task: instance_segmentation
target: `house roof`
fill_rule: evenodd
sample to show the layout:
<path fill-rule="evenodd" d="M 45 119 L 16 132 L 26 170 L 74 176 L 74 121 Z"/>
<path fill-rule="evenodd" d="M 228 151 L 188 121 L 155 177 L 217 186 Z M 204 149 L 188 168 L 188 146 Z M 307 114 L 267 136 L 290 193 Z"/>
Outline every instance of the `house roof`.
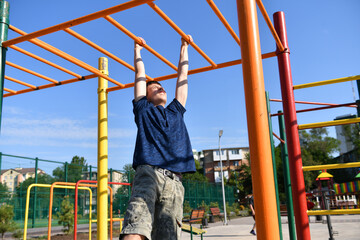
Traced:
<path fill-rule="evenodd" d="M 14 168 L 10 169 L 5 169 L 1 170 L 1 175 L 10 170 L 17 172 L 21 174 L 31 173 L 35 173 L 35 168 L 17 168 L 13 169 Z M 38 171 L 45 172 L 39 168 L 38 167 Z"/>

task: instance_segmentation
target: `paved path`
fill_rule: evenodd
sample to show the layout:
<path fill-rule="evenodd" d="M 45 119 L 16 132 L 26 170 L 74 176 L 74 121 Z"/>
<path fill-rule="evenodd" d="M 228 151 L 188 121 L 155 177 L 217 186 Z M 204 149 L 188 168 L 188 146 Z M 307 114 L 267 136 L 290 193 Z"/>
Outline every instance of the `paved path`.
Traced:
<path fill-rule="evenodd" d="M 227 226 L 225 226 L 220 222 L 208 224 L 210 225 L 207 229 L 206 227 L 207 233 L 203 235 L 203 239 L 214 240 L 247 240 L 258 239 L 249 233 L 254 223 L 252 217 L 244 217 L 231 220 Z M 341 215 L 339 216 L 331 216 L 331 219 L 334 232 L 339 233 L 333 236 L 335 240 L 360 240 L 360 215 Z M 329 240 L 329 234 L 327 225 L 325 221 L 321 222 L 315 222 L 315 217 L 310 217 L 310 222 L 311 240 Z M 287 221 L 287 217 L 282 217 L 283 240 L 289 240 L 289 233 Z M 181 240 L 190 240 L 190 234 L 183 232 L 182 235 Z M 200 239 L 200 236 L 193 235 L 193 239 L 196 240 Z M 324 215 L 323 220 L 327 219 Z M 194 226 L 198 227 L 200 226 L 195 224 Z"/>

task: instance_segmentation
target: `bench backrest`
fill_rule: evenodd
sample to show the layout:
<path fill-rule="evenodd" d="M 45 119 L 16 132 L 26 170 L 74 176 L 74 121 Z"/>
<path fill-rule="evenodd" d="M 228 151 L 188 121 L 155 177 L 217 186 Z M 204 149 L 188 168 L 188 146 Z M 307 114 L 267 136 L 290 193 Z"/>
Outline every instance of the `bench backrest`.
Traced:
<path fill-rule="evenodd" d="M 210 210 L 213 216 L 214 215 L 220 215 L 220 209 L 218 208 L 210 208 Z"/>

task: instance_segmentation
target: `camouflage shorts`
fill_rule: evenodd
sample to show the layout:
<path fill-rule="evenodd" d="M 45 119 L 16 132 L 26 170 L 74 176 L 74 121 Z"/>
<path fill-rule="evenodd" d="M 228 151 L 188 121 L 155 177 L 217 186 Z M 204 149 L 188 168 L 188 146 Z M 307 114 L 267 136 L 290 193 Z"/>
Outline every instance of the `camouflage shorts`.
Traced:
<path fill-rule="evenodd" d="M 125 215 L 124 224 L 120 237 L 127 234 L 139 234 L 144 236 L 149 240 L 180 240 L 181 226 L 183 211 L 184 189 L 181 182 L 172 179 L 156 170 L 152 167 L 148 165 L 142 165 L 137 167 L 135 176 L 133 181 L 131 198 Z"/>

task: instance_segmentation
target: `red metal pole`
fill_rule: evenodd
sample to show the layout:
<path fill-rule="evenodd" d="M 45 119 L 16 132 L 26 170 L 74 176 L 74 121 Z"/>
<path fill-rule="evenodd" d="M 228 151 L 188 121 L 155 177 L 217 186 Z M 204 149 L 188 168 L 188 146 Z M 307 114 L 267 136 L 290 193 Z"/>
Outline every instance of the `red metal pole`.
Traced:
<path fill-rule="evenodd" d="M 290 171 L 292 186 L 293 200 L 297 237 L 298 240 L 311 240 L 307 211 L 306 194 L 305 189 L 304 178 L 302 168 L 302 162 L 300 145 L 296 112 L 291 71 L 290 62 L 290 53 L 288 47 L 287 35 L 285 21 L 285 16 L 283 12 L 277 12 L 273 15 L 274 19 L 275 28 L 285 48 L 285 51 L 281 52 L 277 50 L 281 87 L 286 133 L 288 148 L 288 152 Z"/>

